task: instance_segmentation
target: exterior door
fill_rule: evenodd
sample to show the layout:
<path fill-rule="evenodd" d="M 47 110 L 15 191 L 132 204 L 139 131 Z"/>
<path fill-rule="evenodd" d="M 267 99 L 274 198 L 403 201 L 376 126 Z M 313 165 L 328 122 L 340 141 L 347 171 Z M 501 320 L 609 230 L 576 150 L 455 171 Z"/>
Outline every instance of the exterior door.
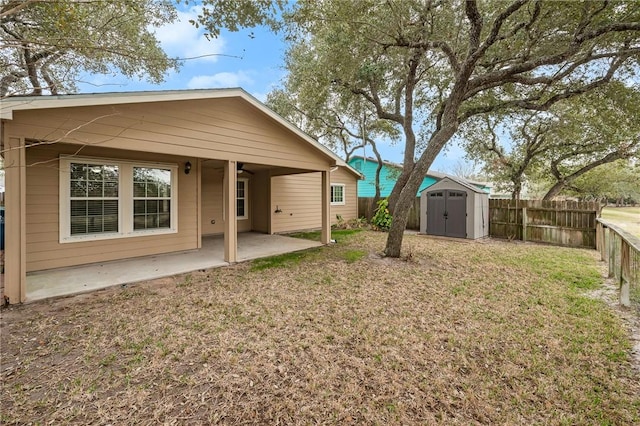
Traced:
<path fill-rule="evenodd" d="M 428 192 L 427 207 L 427 234 L 443 236 L 446 234 L 446 214 L 445 191 L 435 191 L 431 192 Z"/>
<path fill-rule="evenodd" d="M 446 190 L 446 224 L 445 235 L 447 236 L 461 238 L 466 238 L 466 199 L 467 193 L 463 191 Z"/>
<path fill-rule="evenodd" d="M 467 193 L 463 191 L 447 190 L 436 191 L 428 192 L 427 209 L 427 234 L 434 235 L 462 238 L 466 238 L 466 201 Z"/>

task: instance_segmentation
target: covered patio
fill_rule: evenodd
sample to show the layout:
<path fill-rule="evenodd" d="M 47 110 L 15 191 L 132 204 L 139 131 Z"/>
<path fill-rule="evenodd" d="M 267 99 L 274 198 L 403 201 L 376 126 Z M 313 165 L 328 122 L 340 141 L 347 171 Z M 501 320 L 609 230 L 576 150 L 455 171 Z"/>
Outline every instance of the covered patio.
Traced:
<path fill-rule="evenodd" d="M 360 175 L 329 150 L 241 89 L 200 90 L 116 93 L 12 98 L 0 113 L 0 139 L 6 171 L 6 252 L 3 295 L 7 303 L 21 303 L 229 264 L 253 258 L 303 249 L 320 243 L 285 241 L 269 235 L 319 228 L 321 243 L 330 243 L 332 205 L 347 206 L 347 200 L 356 200 L 355 181 Z M 262 243 L 242 234 L 252 231 L 264 234 Z M 337 206 L 334 214 L 350 217 Z M 346 213 L 356 215 L 355 207 Z"/>
<path fill-rule="evenodd" d="M 203 237 L 201 249 L 114 261 L 97 263 L 87 265 L 34 272 L 27 274 L 26 303 L 44 299 L 88 292 L 100 289 L 185 273 L 198 270 L 227 266 L 229 263 L 224 260 L 224 246 L 223 235 Z M 252 232 L 238 233 L 238 261 L 244 261 L 317 247 L 323 245 L 319 242 L 278 235 L 271 235 Z"/>

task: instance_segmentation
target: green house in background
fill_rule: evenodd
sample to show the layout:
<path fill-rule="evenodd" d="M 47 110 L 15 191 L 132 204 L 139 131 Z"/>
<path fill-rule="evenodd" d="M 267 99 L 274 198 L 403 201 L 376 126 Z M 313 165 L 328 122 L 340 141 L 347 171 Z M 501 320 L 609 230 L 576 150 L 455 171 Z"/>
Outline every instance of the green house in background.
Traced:
<path fill-rule="evenodd" d="M 364 175 L 364 179 L 358 181 L 358 198 L 373 198 L 375 195 L 375 177 L 378 161 L 373 158 L 358 156 L 354 156 L 348 162 L 349 165 Z M 383 199 L 389 196 L 402 169 L 401 165 L 383 160 L 383 164 L 380 176 L 380 195 Z M 425 177 L 416 194 L 416 198 L 420 196 L 420 192 L 448 175 L 444 173 L 429 171 Z M 489 193 L 490 187 L 483 183 L 477 182 L 465 181 Z M 460 177 L 455 179 L 462 180 Z"/>

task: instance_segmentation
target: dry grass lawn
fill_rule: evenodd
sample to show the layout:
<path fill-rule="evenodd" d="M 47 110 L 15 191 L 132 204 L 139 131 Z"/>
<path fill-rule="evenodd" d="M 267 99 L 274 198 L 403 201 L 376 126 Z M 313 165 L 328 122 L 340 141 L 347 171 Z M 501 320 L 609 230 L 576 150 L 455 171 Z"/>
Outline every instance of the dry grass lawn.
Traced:
<path fill-rule="evenodd" d="M 602 212 L 602 218 L 619 225 L 625 230 L 639 238 L 640 238 L 640 207 L 605 207 Z"/>
<path fill-rule="evenodd" d="M 7 424 L 430 424 L 604 424 L 640 424 L 640 377 L 630 363 L 630 343 L 624 325 L 606 304 L 588 295 L 603 283 L 594 251 L 494 241 L 475 243 L 411 236 L 405 238 L 406 261 L 379 258 L 386 235 L 367 231 L 340 238 L 336 245 L 289 256 L 186 275 L 69 298 L 6 309 L 2 313 L 2 343 L 0 423 Z"/>

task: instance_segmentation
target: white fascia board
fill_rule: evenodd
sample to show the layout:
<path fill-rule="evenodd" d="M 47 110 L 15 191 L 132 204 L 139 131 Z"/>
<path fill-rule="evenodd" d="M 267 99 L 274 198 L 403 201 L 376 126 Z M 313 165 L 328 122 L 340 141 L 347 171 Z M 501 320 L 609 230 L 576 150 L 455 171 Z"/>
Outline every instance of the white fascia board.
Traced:
<path fill-rule="evenodd" d="M 14 116 L 12 111 L 91 106 L 124 104 L 137 103 L 200 99 L 210 99 L 239 96 L 243 89 L 233 88 L 231 89 L 211 89 L 156 91 L 124 92 L 117 92 L 86 94 L 60 95 L 34 96 L 24 96 L 10 97 L 0 100 L 0 118 L 10 120 Z"/>

